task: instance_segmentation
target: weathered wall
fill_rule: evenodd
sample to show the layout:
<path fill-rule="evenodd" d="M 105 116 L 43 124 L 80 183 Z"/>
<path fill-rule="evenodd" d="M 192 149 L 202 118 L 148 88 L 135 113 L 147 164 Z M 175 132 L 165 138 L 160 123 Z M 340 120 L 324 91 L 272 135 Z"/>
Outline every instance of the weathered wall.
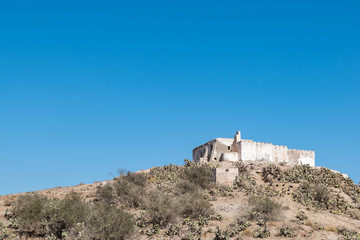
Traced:
<path fill-rule="evenodd" d="M 269 143 L 265 143 L 255 142 L 251 140 L 243 140 L 237 144 L 241 146 L 237 148 L 240 149 L 240 159 L 244 161 L 251 161 L 262 160 L 266 161 L 275 162 L 276 154 L 275 146 Z"/>
<path fill-rule="evenodd" d="M 277 145 L 275 145 L 274 148 L 274 153 L 275 163 L 288 162 L 289 157 L 288 156 L 288 150 L 287 146 Z"/>
<path fill-rule="evenodd" d="M 232 152 L 233 139 L 229 138 L 217 138 L 213 140 L 206 143 L 205 144 L 198 147 L 193 150 L 193 160 L 201 162 L 205 162 L 220 161 L 221 158 L 223 153 L 228 153 Z"/>
<path fill-rule="evenodd" d="M 289 149 L 288 151 L 288 155 L 289 159 L 288 163 L 297 165 L 300 164 L 308 164 L 311 166 L 315 166 L 315 152 L 313 151 L 299 150 L 293 149 Z"/>
<path fill-rule="evenodd" d="M 255 142 L 250 140 L 241 139 L 240 132 L 237 132 L 233 139 L 229 138 L 217 138 L 205 144 L 198 147 L 193 150 L 193 160 L 202 162 L 235 161 L 239 160 L 246 161 L 260 161 L 262 160 L 277 163 L 284 162 L 295 165 L 302 164 L 308 164 L 315 167 L 315 152 L 312 151 L 289 149 L 285 146 L 274 145 L 270 143 Z"/>
<path fill-rule="evenodd" d="M 224 161 L 223 163 L 219 165 L 216 169 L 212 170 L 214 171 L 214 176 L 216 183 L 228 185 L 232 185 L 238 175 L 238 168 L 228 164 L 224 164 Z"/>

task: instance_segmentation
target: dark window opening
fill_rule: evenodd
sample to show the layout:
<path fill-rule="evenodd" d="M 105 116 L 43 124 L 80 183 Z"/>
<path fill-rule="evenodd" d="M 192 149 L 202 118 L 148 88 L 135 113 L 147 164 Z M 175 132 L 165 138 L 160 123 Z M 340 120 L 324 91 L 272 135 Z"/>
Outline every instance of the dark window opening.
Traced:
<path fill-rule="evenodd" d="M 228 150 L 230 150 L 230 146 L 228 146 Z"/>

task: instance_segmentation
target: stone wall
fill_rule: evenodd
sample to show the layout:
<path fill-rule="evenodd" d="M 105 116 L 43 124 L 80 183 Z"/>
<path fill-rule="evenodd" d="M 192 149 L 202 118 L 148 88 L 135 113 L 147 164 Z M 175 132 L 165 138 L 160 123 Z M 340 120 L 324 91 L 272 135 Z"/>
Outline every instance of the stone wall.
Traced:
<path fill-rule="evenodd" d="M 223 153 L 228 153 L 232 152 L 233 140 L 234 139 L 224 138 L 217 138 L 204 144 L 198 147 L 193 150 L 193 159 L 202 162 L 207 162 L 220 161 L 221 158 Z"/>
<path fill-rule="evenodd" d="M 266 161 L 276 163 L 284 162 L 295 165 L 302 164 L 308 164 L 311 166 L 315 166 L 315 152 L 313 151 L 290 149 L 286 146 L 276 145 L 269 143 L 256 142 L 249 140 L 241 139 L 240 132 L 237 132 L 233 139 L 231 138 L 217 138 L 198 147 L 193 150 L 193 160 L 202 162 L 235 161 L 239 160 L 246 161 Z"/>
<path fill-rule="evenodd" d="M 227 185 L 233 185 L 233 184 L 235 180 L 238 175 L 238 168 L 232 165 L 233 164 L 228 164 L 228 162 L 221 162 L 217 168 L 213 170 L 214 172 L 214 178 L 216 183 Z"/>

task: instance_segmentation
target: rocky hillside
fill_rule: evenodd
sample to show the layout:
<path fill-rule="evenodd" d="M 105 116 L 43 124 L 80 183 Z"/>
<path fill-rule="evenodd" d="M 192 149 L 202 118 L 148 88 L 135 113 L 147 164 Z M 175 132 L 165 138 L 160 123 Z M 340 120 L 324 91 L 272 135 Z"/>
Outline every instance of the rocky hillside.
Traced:
<path fill-rule="evenodd" d="M 304 166 L 275 165 L 266 163 L 236 163 L 240 174 L 232 186 L 217 185 L 212 180 L 214 165 L 200 165 L 186 160 L 184 166 L 168 165 L 134 173 L 122 172 L 118 178 L 109 181 L 71 187 L 49 189 L 31 193 L 0 196 L 0 240 L 5 239 L 219 239 L 251 239 L 256 238 L 279 239 L 291 238 L 298 239 L 360 239 L 360 188 L 351 179 L 329 169 Z"/>

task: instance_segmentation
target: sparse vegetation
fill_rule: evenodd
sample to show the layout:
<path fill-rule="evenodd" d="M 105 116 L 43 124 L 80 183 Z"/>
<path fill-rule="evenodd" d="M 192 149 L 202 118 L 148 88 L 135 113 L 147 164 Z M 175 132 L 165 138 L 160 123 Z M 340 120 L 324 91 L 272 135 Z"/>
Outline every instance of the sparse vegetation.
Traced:
<path fill-rule="evenodd" d="M 248 222 L 237 220 L 236 223 L 230 224 L 227 229 L 223 230 L 221 230 L 217 225 L 215 232 L 215 236 L 214 240 L 222 240 L 229 239 L 236 236 L 237 235 L 242 231 L 246 230 L 251 224 Z"/>
<path fill-rule="evenodd" d="M 346 240 L 358 240 L 360 239 L 360 235 L 357 231 L 353 230 L 349 230 L 345 228 L 341 228 L 339 229 L 338 230 L 339 234 L 343 235 L 345 239 Z"/>
<path fill-rule="evenodd" d="M 70 231 L 72 235 L 77 235 L 80 233 L 86 234 L 91 239 L 122 239 L 130 234 L 133 228 L 133 224 L 130 215 L 115 207 L 108 204 L 100 204 L 92 205 L 84 201 L 79 194 L 71 191 L 63 200 L 55 199 L 50 199 L 35 193 L 22 196 L 14 203 L 13 215 L 18 223 L 18 230 L 23 233 L 29 236 L 35 236 L 40 237 L 51 236 L 59 238 L 66 236 Z"/>
<path fill-rule="evenodd" d="M 280 236 L 282 236 L 290 238 L 293 238 L 297 235 L 294 233 L 294 229 L 289 227 L 282 227 L 284 228 L 280 228 Z"/>
<path fill-rule="evenodd" d="M 91 193 L 81 194 L 68 191 L 66 195 L 56 197 L 50 194 L 29 193 L 19 196 L 16 201 L 14 196 L 8 196 L 0 199 L 9 209 L 5 211 L 6 223 L 0 223 L 0 239 L 33 238 L 42 239 L 83 240 L 151 238 L 156 239 L 196 239 L 209 238 L 217 240 L 247 237 L 266 238 L 270 236 L 270 232 L 279 237 L 303 237 L 308 239 L 323 234 L 340 234 L 345 239 L 360 239 L 359 235 L 356 231 L 332 226 L 318 218 L 313 214 L 325 214 L 322 210 L 341 215 L 336 217 L 351 217 L 351 222 L 360 217 L 360 204 L 357 200 L 359 195 L 358 187 L 340 174 L 321 168 L 317 169 L 306 166 L 270 165 L 261 165 L 237 163 L 239 174 L 234 185 L 216 185 L 213 181 L 213 166 L 186 161 L 184 166 L 169 165 L 162 167 L 156 167 L 141 173 L 133 173 L 124 170 L 120 170 L 120 176 L 111 181 L 96 184 Z M 287 201 L 292 197 L 295 203 L 286 202 L 285 208 L 279 203 L 284 201 L 285 196 Z M 244 209 L 238 215 L 236 208 L 243 205 Z M 228 217 L 237 215 L 239 219 L 235 221 Z M 89 188 L 83 184 L 76 187 Z M 223 221 L 220 225 L 213 221 Z M 284 224 L 283 219 L 290 221 Z M 301 204 L 294 209 L 296 203 Z"/>
<path fill-rule="evenodd" d="M 266 224 L 265 226 L 262 230 L 261 228 L 254 231 L 254 238 L 266 238 L 270 236 L 270 231 L 268 230 Z"/>

